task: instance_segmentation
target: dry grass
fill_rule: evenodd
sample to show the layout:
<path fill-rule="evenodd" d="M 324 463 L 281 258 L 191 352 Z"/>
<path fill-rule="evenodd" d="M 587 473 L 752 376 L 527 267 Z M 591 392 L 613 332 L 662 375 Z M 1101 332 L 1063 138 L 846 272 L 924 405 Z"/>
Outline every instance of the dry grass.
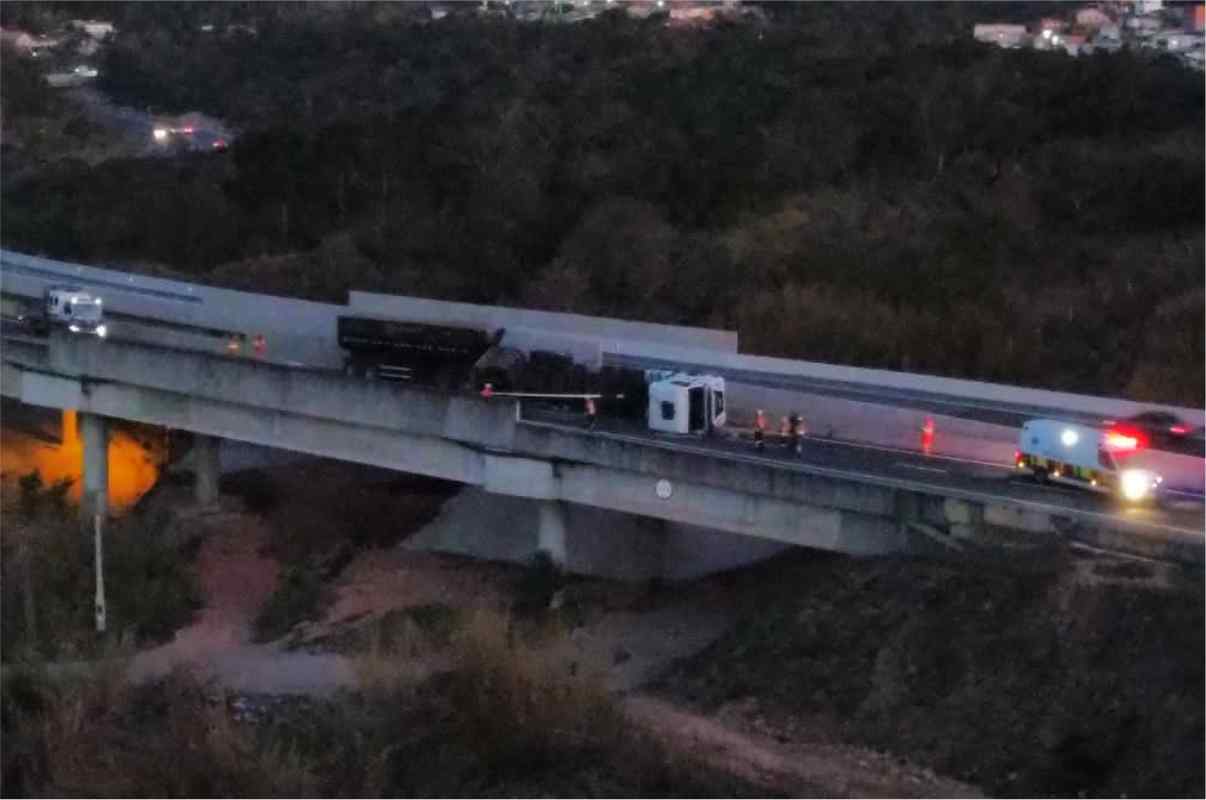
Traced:
<path fill-rule="evenodd" d="M 531 762 L 612 746 L 623 738 L 623 715 L 598 674 L 581 674 L 574 665 L 555 655 L 550 640 L 557 635 L 544 628 L 533 641 L 508 617 L 491 611 L 477 611 L 451 643 L 457 668 L 448 691 L 455 727 L 463 741 L 470 743 L 484 760 L 491 763 Z"/>
<path fill-rule="evenodd" d="M 372 696 L 387 696 L 412 691 L 431 675 L 439 648 L 430 634 L 426 632 L 411 617 L 403 617 L 386 631 L 383 625 L 372 625 L 366 650 L 353 659 L 353 667 L 361 690 Z"/>
<path fill-rule="evenodd" d="M 42 671 L 6 676 L 4 709 L 5 749 L 5 795 L 53 795 L 114 797 L 231 796 L 318 796 L 317 777 L 295 750 L 277 745 L 260 746 L 248 729 L 234 720 L 222 696 L 180 671 L 153 685 L 133 687 L 126 683 L 121 661 L 113 661 L 84 678 L 50 678 Z"/>

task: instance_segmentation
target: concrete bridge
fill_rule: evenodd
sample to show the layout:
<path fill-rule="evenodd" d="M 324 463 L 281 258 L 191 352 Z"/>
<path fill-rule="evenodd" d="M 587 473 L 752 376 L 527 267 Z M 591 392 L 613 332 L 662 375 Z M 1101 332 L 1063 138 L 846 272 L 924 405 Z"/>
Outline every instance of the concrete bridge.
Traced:
<path fill-rule="evenodd" d="M 1106 513 L 1087 496 L 1084 503 L 1056 505 L 967 482 L 963 485 L 904 479 L 872 469 L 762 457 L 729 442 L 651 438 L 647 432 L 616 426 L 588 432 L 570 424 L 533 419 L 514 401 L 447 394 L 424 388 L 349 379 L 334 371 L 302 368 L 126 341 L 102 340 L 56 332 L 47 341 L 9 337 L 4 343 L 2 393 L 33 405 L 79 409 L 85 446 L 85 495 L 87 509 L 104 508 L 106 419 L 120 418 L 197 433 L 196 464 L 198 500 L 213 503 L 217 490 L 217 439 L 226 438 L 448 479 L 479 488 L 504 506 L 522 504 L 528 529 L 487 531 L 470 542 L 461 533 L 435 545 L 490 557 L 522 557 L 544 549 L 572 571 L 629 577 L 675 576 L 691 572 L 677 563 L 699 555 L 724 532 L 738 537 L 717 566 L 789 544 L 862 555 L 991 544 L 1000 546 L 1067 537 L 1146 557 L 1202 563 L 1200 523 L 1169 525 L 1160 520 Z"/>

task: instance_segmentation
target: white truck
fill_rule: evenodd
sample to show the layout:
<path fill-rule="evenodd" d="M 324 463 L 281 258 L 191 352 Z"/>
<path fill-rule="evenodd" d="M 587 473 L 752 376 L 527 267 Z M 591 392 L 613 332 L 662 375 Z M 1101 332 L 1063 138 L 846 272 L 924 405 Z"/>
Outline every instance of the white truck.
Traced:
<path fill-rule="evenodd" d="M 1163 477 L 1145 463 L 1143 440 L 1133 432 L 1115 427 L 1099 427 L 1050 419 L 1036 419 L 1025 422 L 1021 431 L 1015 461 L 1016 469 L 1032 474 L 1040 483 L 1049 481 L 1110 494 L 1132 503 L 1158 499 Z"/>
<path fill-rule="evenodd" d="M 713 375 L 693 375 L 685 373 L 669 373 L 662 371 L 646 371 L 649 398 L 647 419 L 650 430 L 669 433 L 706 435 L 724 426 L 727 419 L 725 403 L 725 378 Z"/>
<path fill-rule="evenodd" d="M 45 288 L 41 305 L 34 310 L 24 312 L 17 317 L 18 322 L 29 327 L 33 332 L 43 335 L 49 332 L 52 325 L 67 328 L 70 332 L 94 335 L 104 338 L 108 332 L 104 317 L 102 299 L 77 287 L 56 286 Z"/>

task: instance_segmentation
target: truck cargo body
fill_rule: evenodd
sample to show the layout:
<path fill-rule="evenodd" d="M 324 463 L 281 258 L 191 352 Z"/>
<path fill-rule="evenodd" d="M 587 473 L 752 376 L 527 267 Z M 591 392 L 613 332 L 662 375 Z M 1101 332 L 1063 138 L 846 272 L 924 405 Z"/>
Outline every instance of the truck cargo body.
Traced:
<path fill-rule="evenodd" d="M 344 366 L 347 374 L 373 378 L 378 377 L 396 380 L 419 380 L 459 370 L 467 370 L 501 337 L 502 331 L 491 333 L 479 328 L 428 324 L 375 318 L 340 316 L 337 320 L 338 343 L 347 353 Z"/>

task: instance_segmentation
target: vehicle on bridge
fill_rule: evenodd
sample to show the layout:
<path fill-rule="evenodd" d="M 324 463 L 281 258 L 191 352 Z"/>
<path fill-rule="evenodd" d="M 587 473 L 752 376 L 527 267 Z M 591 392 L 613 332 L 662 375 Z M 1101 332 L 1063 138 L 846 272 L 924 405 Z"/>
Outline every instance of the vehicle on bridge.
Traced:
<path fill-rule="evenodd" d="M 713 375 L 695 375 L 680 373 L 665 376 L 655 371 L 646 374 L 649 379 L 648 387 L 648 425 L 651 430 L 663 432 L 686 434 L 707 434 L 724 426 L 727 420 L 725 401 L 725 378 Z"/>
<path fill-rule="evenodd" d="M 35 308 L 23 310 L 17 317 L 17 322 L 40 335 L 46 335 L 52 326 L 65 328 L 71 332 L 89 334 L 104 338 L 108 330 L 103 314 L 103 299 L 77 287 L 65 286 L 56 286 L 45 288 L 41 304 Z"/>
<path fill-rule="evenodd" d="M 1106 420 L 1104 424 L 1135 438 L 1143 446 L 1149 446 L 1153 449 L 1194 456 L 1201 458 L 1206 457 L 1206 450 L 1202 426 L 1196 427 L 1175 414 L 1165 411 L 1151 410 L 1116 420 Z"/>
<path fill-rule="evenodd" d="M 1016 468 L 1031 474 L 1040 482 L 1049 481 L 1088 489 L 1113 495 L 1129 502 L 1139 502 L 1158 499 L 1164 478 L 1144 463 L 1145 442 L 1131 431 L 1114 427 L 1098 427 L 1049 419 L 1036 419 L 1025 422 L 1019 436 L 1019 443 L 1015 458 Z"/>
<path fill-rule="evenodd" d="M 493 331 L 474 326 L 439 325 L 380 318 L 341 316 L 337 318 L 338 345 L 347 352 L 344 365 L 345 374 L 372 379 L 433 383 L 448 388 L 454 388 L 464 381 L 465 375 L 484 353 L 501 340 L 505 329 Z"/>

